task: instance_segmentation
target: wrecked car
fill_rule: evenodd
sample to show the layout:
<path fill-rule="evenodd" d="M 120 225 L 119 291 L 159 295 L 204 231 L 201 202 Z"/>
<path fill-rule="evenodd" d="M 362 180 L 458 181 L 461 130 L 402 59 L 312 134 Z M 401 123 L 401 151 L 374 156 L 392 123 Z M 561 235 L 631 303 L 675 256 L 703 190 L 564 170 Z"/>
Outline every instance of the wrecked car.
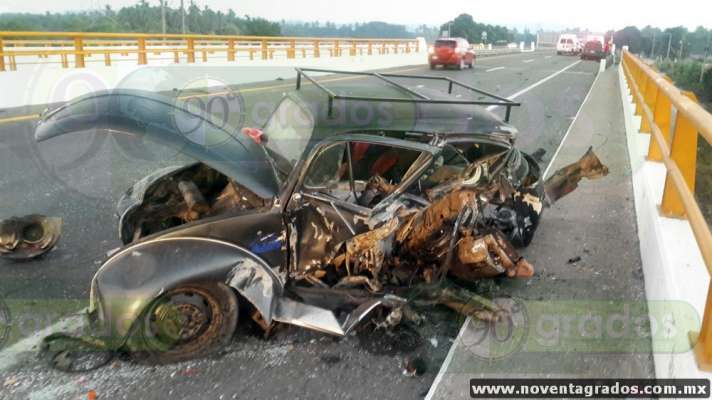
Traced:
<path fill-rule="evenodd" d="M 378 307 L 391 310 L 387 324 L 410 316 L 402 289 L 421 284 L 434 289 L 424 291 L 425 300 L 444 305 L 476 318 L 497 318 L 497 308 L 465 289 L 436 285 L 450 276 L 467 282 L 493 276 L 531 277 L 534 269 L 515 249 L 531 242 L 545 204 L 545 190 L 537 160 L 513 147 L 517 129 L 478 105 L 506 106 L 506 121 L 516 103 L 444 77 L 421 77 L 447 86 L 448 91 L 409 87 L 396 82 L 413 76 L 388 74 L 348 73 L 363 79 L 347 81 L 325 87 L 306 72 L 338 72 L 298 69 L 296 90 L 286 93 L 264 127 L 231 131 L 204 119 L 204 141 L 196 141 L 181 132 L 177 118 L 203 118 L 190 109 L 178 107 L 170 98 L 155 93 L 121 90 L 90 94 L 69 103 L 43 117 L 35 130 L 38 142 L 67 133 L 93 128 L 147 137 L 195 157 L 196 163 L 157 171 L 134 185 L 119 202 L 119 235 L 125 246 L 106 259 L 91 282 L 89 317 L 96 337 L 107 338 L 107 348 L 142 353 L 161 363 L 185 360 L 214 350 L 229 341 L 238 323 L 238 307 L 248 306 L 255 321 L 267 331 L 275 322 L 291 324 L 335 335 L 345 335 Z M 585 174 L 575 166 L 559 177 L 553 191 L 566 192 Z M 454 86 L 494 100 L 463 100 L 452 95 Z"/>

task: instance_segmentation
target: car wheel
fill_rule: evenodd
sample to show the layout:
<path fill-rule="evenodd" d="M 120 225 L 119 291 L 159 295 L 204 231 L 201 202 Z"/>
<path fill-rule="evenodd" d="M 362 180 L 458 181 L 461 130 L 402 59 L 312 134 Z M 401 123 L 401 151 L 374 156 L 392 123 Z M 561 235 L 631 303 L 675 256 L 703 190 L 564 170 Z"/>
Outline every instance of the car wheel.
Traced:
<path fill-rule="evenodd" d="M 430 64 L 429 66 L 431 70 L 434 70 L 436 67 L 436 65 L 434 64 Z"/>
<path fill-rule="evenodd" d="M 236 296 L 229 287 L 221 283 L 197 283 L 184 285 L 169 291 L 158 298 L 148 307 L 139 323 L 131 344 L 132 356 L 139 361 L 162 364 L 179 362 L 210 354 L 224 346 L 229 342 L 235 331 L 238 319 L 238 305 Z"/>

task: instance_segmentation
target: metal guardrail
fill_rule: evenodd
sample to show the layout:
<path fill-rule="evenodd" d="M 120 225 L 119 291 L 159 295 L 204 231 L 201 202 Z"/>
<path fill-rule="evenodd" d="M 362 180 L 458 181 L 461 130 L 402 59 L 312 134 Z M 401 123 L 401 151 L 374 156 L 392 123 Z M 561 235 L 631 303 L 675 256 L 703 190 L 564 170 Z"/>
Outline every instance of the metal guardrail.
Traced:
<path fill-rule="evenodd" d="M 670 78 L 656 71 L 628 51 L 624 49 L 622 63 L 628 83 L 636 105 L 636 115 L 642 115 L 640 132 L 652 134 L 647 159 L 653 161 L 662 161 L 668 171 L 660 210 L 663 215 L 673 217 L 686 217 L 691 227 L 708 271 L 712 276 L 712 233 L 694 197 L 698 135 L 702 136 L 708 143 L 712 144 L 712 115 L 696 102 L 695 94 L 681 91 L 672 84 Z M 696 359 L 700 370 L 712 371 L 712 284 L 708 290 L 702 325 L 699 333 L 691 334 Z"/>
<path fill-rule="evenodd" d="M 256 57 L 265 60 L 274 58 L 275 54 L 281 54 L 292 60 L 298 56 L 318 58 L 325 52 L 332 58 L 347 54 L 351 56 L 364 55 L 419 52 L 419 41 L 414 39 L 329 38 L 205 35 L 119 33 L 48 32 L 0 32 L 0 71 L 17 69 L 17 57 L 37 57 L 40 64 L 51 56 L 59 56 L 62 67 L 69 68 L 72 56 L 75 68 L 84 68 L 89 58 L 95 55 L 103 55 L 103 61 L 106 66 L 112 65 L 112 57 L 136 55 L 138 65 L 148 64 L 150 55 L 172 54 L 174 63 L 179 63 L 184 55 L 186 63 L 195 63 L 198 53 L 206 63 L 209 54 L 224 53 L 227 61 L 236 61 L 236 57 L 241 54 L 252 60 Z"/>

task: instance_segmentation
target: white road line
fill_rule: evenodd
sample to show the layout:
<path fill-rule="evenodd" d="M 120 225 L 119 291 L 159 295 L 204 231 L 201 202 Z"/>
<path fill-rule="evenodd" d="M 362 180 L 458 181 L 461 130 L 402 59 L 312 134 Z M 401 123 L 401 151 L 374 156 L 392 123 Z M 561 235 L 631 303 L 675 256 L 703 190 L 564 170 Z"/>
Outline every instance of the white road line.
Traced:
<path fill-rule="evenodd" d="M 546 178 L 558 155 L 573 127 L 581 111 L 588 100 L 593 89 L 600 75 L 600 71 L 596 76 L 590 88 L 569 126 L 558 147 L 542 176 L 542 179 L 546 179 Z"/>
<path fill-rule="evenodd" d="M 471 318 L 467 316 L 465 321 L 462 326 L 456 338 L 453 342 L 449 350 L 445 360 L 443 362 L 440 369 L 429 390 L 424 400 L 431 400 L 431 399 L 440 383 L 444 375 L 445 371 L 451 362 L 454 355 L 457 344 L 462 338 L 467 327 L 470 323 Z"/>
<path fill-rule="evenodd" d="M 526 60 L 523 60 L 523 63 L 529 63 L 534 61 L 534 59 L 530 59 Z"/>
<path fill-rule="evenodd" d="M 436 390 L 443 378 L 446 370 L 452 361 L 456 348 L 456 346 L 463 336 L 466 329 L 470 322 L 470 317 L 468 316 L 462 326 L 456 338 L 453 342 L 444 361 L 443 362 L 438 373 L 431 386 L 424 400 L 431 400 Z M 562 146 L 570 132 L 583 107 L 587 101 L 600 74 L 597 74 L 586 96 L 581 104 L 559 146 L 544 172 L 541 179 L 545 179 L 547 174 L 552 166 Z M 577 61 L 557 72 L 516 93 L 508 98 L 513 99 L 557 75 L 579 63 L 581 61 Z M 491 106 L 487 109 L 491 109 L 497 106 Z"/>
<path fill-rule="evenodd" d="M 485 72 L 490 72 L 503 69 L 506 67 L 500 66 L 498 67 L 491 68 L 486 70 Z"/>
<path fill-rule="evenodd" d="M 508 99 L 513 100 L 525 93 L 533 89 L 551 79 L 571 68 L 580 63 L 581 63 L 581 59 L 575 62 L 552 74 L 519 91 L 507 97 Z M 495 105 L 487 107 L 488 111 L 500 106 Z"/>

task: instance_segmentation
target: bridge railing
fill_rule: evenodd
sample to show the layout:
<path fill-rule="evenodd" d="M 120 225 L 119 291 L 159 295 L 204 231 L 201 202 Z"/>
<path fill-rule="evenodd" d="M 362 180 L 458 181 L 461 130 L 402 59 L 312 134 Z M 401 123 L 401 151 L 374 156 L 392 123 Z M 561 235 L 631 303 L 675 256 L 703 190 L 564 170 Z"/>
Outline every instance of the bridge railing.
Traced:
<path fill-rule="evenodd" d="M 712 145 L 712 115 L 696 102 L 696 96 L 690 92 L 681 91 L 672 84 L 670 78 L 658 72 L 628 51 L 624 49 L 622 60 L 625 75 L 636 105 L 636 115 L 642 116 L 640 132 L 652 134 L 647 157 L 651 161 L 662 161 L 666 167 L 667 173 L 660 211 L 664 216 L 687 218 L 695 237 L 708 272 L 712 275 L 712 233 L 694 197 L 697 156 L 697 142 L 700 135 Z M 694 352 L 699 368 L 706 371 L 712 371 L 712 285 L 708 290 L 701 330 L 698 335 L 690 335 L 694 345 Z"/>
<path fill-rule="evenodd" d="M 325 38 L 305 37 L 238 36 L 219 35 L 115 33 L 51 32 L 0 32 L 0 71 L 16 70 L 19 57 L 31 64 L 46 63 L 51 56 L 65 67 L 84 68 L 93 56 L 102 56 L 98 61 L 108 66 L 119 59 L 130 57 L 140 65 L 144 65 L 164 54 L 170 55 L 175 63 L 183 62 L 194 63 L 198 60 L 207 61 L 210 55 L 222 55 L 225 61 L 235 61 L 239 58 L 268 60 L 277 57 L 284 57 L 289 59 L 327 56 L 331 57 L 365 55 L 378 55 L 420 52 L 418 39 Z"/>

